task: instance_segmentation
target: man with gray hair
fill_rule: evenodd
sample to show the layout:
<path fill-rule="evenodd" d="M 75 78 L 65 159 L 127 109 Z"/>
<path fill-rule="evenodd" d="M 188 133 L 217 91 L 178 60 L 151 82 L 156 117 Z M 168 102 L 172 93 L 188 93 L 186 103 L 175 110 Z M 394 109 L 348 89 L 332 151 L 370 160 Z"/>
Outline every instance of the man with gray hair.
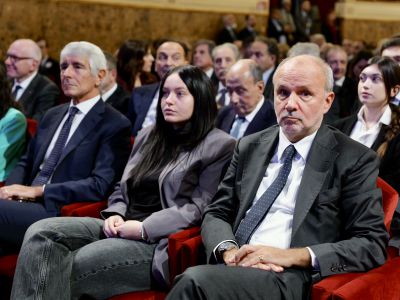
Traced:
<path fill-rule="evenodd" d="M 272 102 L 265 99 L 263 95 L 264 85 L 261 69 L 257 66 L 256 62 L 251 59 L 241 59 L 231 67 L 226 76 L 226 85 L 230 98 L 231 105 L 223 107 L 218 114 L 216 122 L 216 127 L 228 133 L 237 139 L 262 130 L 276 124 L 276 117 L 273 108 Z"/>
<path fill-rule="evenodd" d="M 61 206 L 80 201 L 99 201 L 107 198 L 111 192 L 115 182 L 120 178 L 129 154 L 130 144 L 130 125 L 129 120 L 101 100 L 99 89 L 100 83 L 106 72 L 106 61 L 102 50 L 95 45 L 87 42 L 73 42 L 66 45 L 62 51 L 60 60 L 62 88 L 66 96 L 71 98 L 71 102 L 53 108 L 46 112 L 39 124 L 36 135 L 31 141 L 27 151 L 8 178 L 4 187 L 0 188 L 0 241 L 2 245 L 7 244 L 18 247 L 21 243 L 26 229 L 37 220 L 60 215 Z"/>
<path fill-rule="evenodd" d="M 216 98 L 217 105 L 219 109 L 230 104 L 230 100 L 229 95 L 226 88 L 226 75 L 232 65 L 239 59 L 240 55 L 239 50 L 235 44 L 229 43 L 225 43 L 218 46 L 213 49 L 212 53 L 214 69 L 215 74 L 218 80 L 218 83 L 215 89 L 217 93 Z"/>
<path fill-rule="evenodd" d="M 39 121 L 45 112 L 56 103 L 60 95 L 59 90 L 53 82 L 45 76 L 38 74 L 41 58 L 41 51 L 39 47 L 33 40 L 27 39 L 18 39 L 11 44 L 7 51 L 5 63 L 8 77 L 13 80 L 12 93 L 15 99 L 22 105 L 24 114 L 29 118 Z"/>
<path fill-rule="evenodd" d="M 274 103 L 278 125 L 238 140 L 231 163 L 213 200 L 204 213 L 201 233 L 210 265 L 202 265 L 187 269 L 185 273 L 177 277 L 174 287 L 167 298 L 176 300 L 217 299 L 309 299 L 313 280 L 332 275 L 350 272 L 364 272 L 385 262 L 386 245 L 388 236 L 383 220 L 382 198 L 380 190 L 376 186 L 379 162 L 374 152 L 334 129 L 323 124 L 323 116 L 329 109 L 334 97 L 332 71 L 320 58 L 306 55 L 301 55 L 283 60 L 274 75 Z"/>

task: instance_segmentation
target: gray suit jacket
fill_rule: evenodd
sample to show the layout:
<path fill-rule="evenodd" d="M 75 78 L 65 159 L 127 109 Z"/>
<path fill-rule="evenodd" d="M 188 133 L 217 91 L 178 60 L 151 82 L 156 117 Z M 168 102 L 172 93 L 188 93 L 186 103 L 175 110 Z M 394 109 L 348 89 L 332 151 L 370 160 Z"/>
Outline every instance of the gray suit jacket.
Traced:
<path fill-rule="evenodd" d="M 223 171 L 231 159 L 235 143 L 235 139 L 218 129 L 213 129 L 199 145 L 190 152 L 183 152 L 176 161 L 169 164 L 164 168 L 159 178 L 159 185 L 162 209 L 154 213 L 144 220 L 143 225 L 148 237 L 148 243 L 158 243 L 155 252 L 153 262 L 153 276 L 161 285 L 169 282 L 167 243 L 169 235 L 180 230 L 200 224 L 204 209 L 210 202 L 215 193 Z M 109 199 L 108 208 L 101 213 L 104 218 L 116 213 L 125 216 L 129 199 L 127 192 L 127 182 L 130 172 L 142 157 L 141 149 L 153 126 L 149 126 L 141 131 L 136 139 L 131 155 L 123 174 L 122 179 Z"/>
<path fill-rule="evenodd" d="M 381 191 L 375 187 L 378 171 L 378 160 L 374 152 L 360 144 L 355 142 L 337 130 L 323 125 L 318 131 L 310 150 L 297 196 L 292 226 L 291 247 L 310 247 L 318 259 L 321 277 L 346 272 L 357 272 L 364 271 L 384 263 L 388 236 L 383 221 L 383 213 L 381 201 Z M 263 176 L 277 146 L 279 127 L 275 126 L 255 134 L 245 137 L 238 141 L 232 161 L 212 203 L 206 210 L 202 228 L 202 235 L 208 257 L 213 261 L 213 250 L 222 240 L 235 240 L 234 234 L 240 222 L 251 205 Z"/>

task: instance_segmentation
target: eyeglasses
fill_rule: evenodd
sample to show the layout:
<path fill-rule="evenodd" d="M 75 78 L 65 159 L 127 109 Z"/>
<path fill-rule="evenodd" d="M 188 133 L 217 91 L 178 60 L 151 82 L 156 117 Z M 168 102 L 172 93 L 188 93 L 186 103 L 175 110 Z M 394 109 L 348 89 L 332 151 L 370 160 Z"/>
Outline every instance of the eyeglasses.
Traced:
<path fill-rule="evenodd" d="M 11 59 L 9 60 L 13 63 L 16 63 L 22 60 L 31 59 L 35 59 L 31 57 L 20 57 L 10 54 L 6 54 L 6 59 Z"/>

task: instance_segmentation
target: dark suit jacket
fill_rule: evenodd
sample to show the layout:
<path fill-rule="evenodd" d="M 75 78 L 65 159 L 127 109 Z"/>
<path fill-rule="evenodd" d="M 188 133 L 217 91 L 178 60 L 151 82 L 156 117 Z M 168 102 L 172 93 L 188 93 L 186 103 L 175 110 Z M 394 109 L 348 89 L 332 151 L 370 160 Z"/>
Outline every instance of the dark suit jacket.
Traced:
<path fill-rule="evenodd" d="M 218 34 L 216 41 L 217 45 L 219 45 L 225 43 L 232 43 L 236 40 L 238 40 L 238 36 L 235 30 L 233 30 L 233 34 L 227 29 L 224 27 Z"/>
<path fill-rule="evenodd" d="M 293 218 L 291 238 L 291 247 L 310 247 L 318 259 L 321 277 L 340 273 L 364 271 L 384 263 L 388 235 L 383 222 L 382 197 L 381 192 L 376 186 L 378 171 L 378 160 L 374 152 L 347 137 L 338 130 L 322 125 L 317 133 L 310 150 L 298 192 Z M 267 167 L 275 151 L 278 141 L 279 126 L 275 126 L 241 139 L 237 143 L 231 163 L 215 197 L 206 211 L 202 226 L 202 235 L 208 257 L 213 260 L 213 249 L 223 240 L 235 240 L 234 234 L 240 222 L 251 205 Z"/>
<path fill-rule="evenodd" d="M 279 43 L 281 35 L 282 36 L 285 36 L 287 39 L 286 34 L 283 29 L 284 28 L 282 23 L 280 21 L 276 21 L 279 23 L 280 27 L 275 26 L 275 24 L 270 18 L 268 22 L 267 36 L 271 38 L 275 38 Z"/>
<path fill-rule="evenodd" d="M 114 92 L 105 102 L 109 104 L 124 115 L 127 116 L 128 114 L 128 107 L 131 96 L 119 85 L 118 85 L 116 90 Z"/>
<path fill-rule="evenodd" d="M 274 101 L 274 94 L 273 77 L 276 70 L 276 67 L 270 75 L 266 83 L 265 84 L 264 90 L 263 94 L 265 98 L 273 103 Z"/>
<path fill-rule="evenodd" d="M 334 86 L 335 98 L 329 111 L 325 114 L 324 119 L 325 122 L 330 125 L 334 122 L 342 118 L 344 118 L 358 112 L 358 111 L 361 106 L 361 104 L 358 99 L 357 83 L 350 78 L 346 77 L 341 88 L 336 89 Z"/>
<path fill-rule="evenodd" d="M 129 121 L 122 115 L 100 99 L 84 118 L 66 146 L 52 176 L 51 183 L 47 184 L 44 191 L 44 204 L 47 211 L 56 213 L 62 205 L 77 201 L 95 201 L 104 200 L 111 193 L 115 182 L 119 180 L 129 155 L 130 143 L 129 135 L 130 125 Z M 30 185 L 37 174 L 48 147 L 58 126 L 69 108 L 69 104 L 64 104 L 49 110 L 44 116 L 38 127 L 36 134 L 32 140 L 25 155 L 21 159 L 7 180 L 6 184 L 17 184 Z"/>
<path fill-rule="evenodd" d="M 22 106 L 24 111 L 23 111 L 27 118 L 36 119 L 34 120 L 40 121 L 45 112 L 55 104 L 59 97 L 60 93 L 58 87 L 51 80 L 44 76 L 38 73 L 33 79 L 26 89 L 25 89 L 18 102 L 20 102 Z"/>
<path fill-rule="evenodd" d="M 39 69 L 39 73 L 45 76 L 46 76 L 54 82 L 58 86 L 60 86 L 60 67 L 59 62 L 54 59 L 50 57 L 49 56 L 46 60 L 41 63 Z"/>
<path fill-rule="evenodd" d="M 248 39 L 255 38 L 257 34 L 257 32 L 255 30 L 251 31 L 246 26 L 239 32 L 237 36 L 239 40 L 244 41 Z"/>
<path fill-rule="evenodd" d="M 244 134 L 246 136 L 253 133 L 258 132 L 271 126 L 277 123 L 275 114 L 273 106 L 270 101 L 264 99 L 264 102 L 260 109 L 248 126 Z M 231 105 L 224 107 L 219 111 L 216 121 L 216 127 L 228 133 L 229 134 L 235 119 L 236 113 Z"/>
<path fill-rule="evenodd" d="M 132 93 L 131 99 L 129 103 L 129 109 L 128 118 L 130 119 L 132 126 L 132 133 L 131 131 L 132 136 L 136 136 L 139 130 L 141 129 L 147 113 L 158 88 L 159 88 L 159 83 L 152 83 L 154 84 L 145 85 L 134 89 Z"/>
<path fill-rule="evenodd" d="M 381 162 L 379 170 L 379 176 L 390 184 L 394 188 L 400 193 L 400 135 L 395 136 L 389 144 L 385 154 L 381 159 Z M 349 136 L 357 121 L 357 115 L 352 115 L 352 116 L 339 120 L 332 125 L 337 128 L 347 135 Z M 382 125 L 381 129 L 375 141 L 371 147 L 372 150 L 377 151 L 380 146 L 384 141 L 385 134 L 387 127 L 386 125 Z"/>

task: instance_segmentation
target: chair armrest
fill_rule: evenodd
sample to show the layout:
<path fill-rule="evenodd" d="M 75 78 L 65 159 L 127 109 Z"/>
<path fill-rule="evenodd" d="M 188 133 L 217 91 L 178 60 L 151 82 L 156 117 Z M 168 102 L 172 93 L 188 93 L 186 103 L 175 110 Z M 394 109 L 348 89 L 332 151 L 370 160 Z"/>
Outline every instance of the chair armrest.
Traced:
<path fill-rule="evenodd" d="M 66 205 L 62 207 L 61 212 L 61 216 L 69 216 L 86 217 L 90 217 L 99 218 L 100 216 L 100 212 L 107 207 L 107 201 L 102 201 L 98 202 L 79 202 Z"/>
<path fill-rule="evenodd" d="M 359 276 L 350 282 L 337 289 L 333 293 L 333 299 L 343 300 L 354 299 L 375 299 L 396 300 L 400 299 L 400 280 L 399 276 L 400 264 L 400 257 L 398 257 L 387 261 L 383 266 L 373 269 L 366 273 L 363 273 Z"/>
<path fill-rule="evenodd" d="M 182 247 L 184 242 L 191 238 L 196 236 L 200 237 L 200 227 L 191 227 L 193 228 L 186 229 L 170 235 L 168 239 L 168 247 L 169 263 L 170 279 L 172 283 L 175 276 L 182 273 L 188 266 L 182 265 Z"/>

